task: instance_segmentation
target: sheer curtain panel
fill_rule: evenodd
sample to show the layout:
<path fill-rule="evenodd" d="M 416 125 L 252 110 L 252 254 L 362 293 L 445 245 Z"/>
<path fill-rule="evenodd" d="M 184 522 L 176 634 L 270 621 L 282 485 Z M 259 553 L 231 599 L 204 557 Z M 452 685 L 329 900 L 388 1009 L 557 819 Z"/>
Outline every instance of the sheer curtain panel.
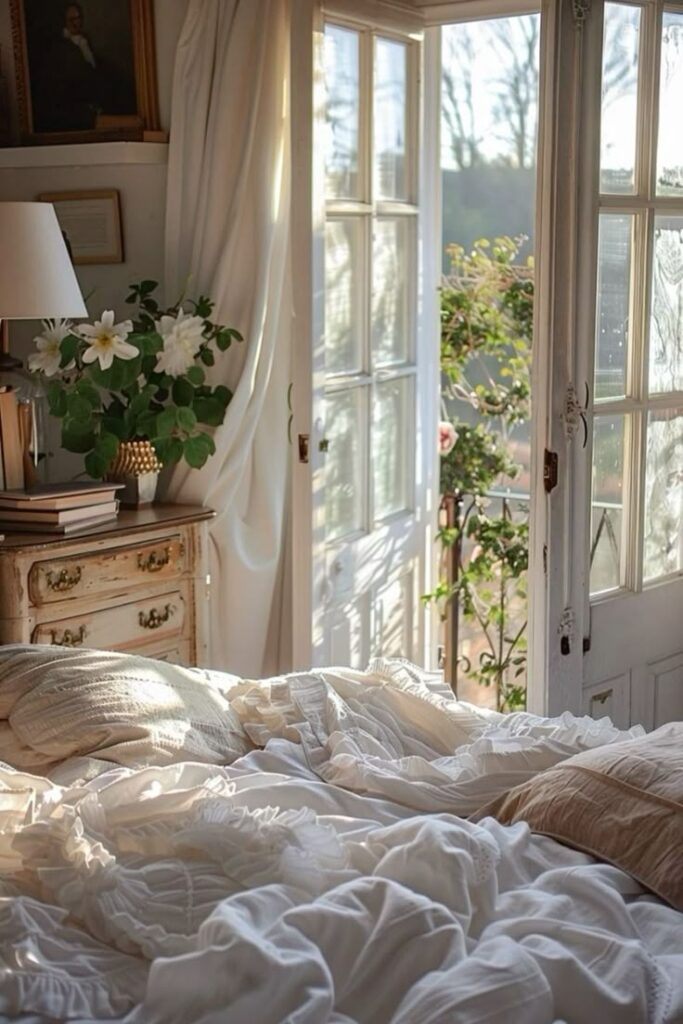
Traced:
<path fill-rule="evenodd" d="M 290 371 L 289 211 L 290 207 L 289 96 L 290 0 L 191 0 L 177 50 L 173 90 L 167 200 L 165 297 L 170 304 L 183 294 L 192 297 L 207 293 L 216 303 L 214 319 L 237 327 L 245 337 L 210 369 L 213 381 L 227 384 L 235 393 L 222 426 L 215 431 L 216 453 L 200 471 L 178 467 L 170 480 L 167 497 L 175 502 L 204 504 L 218 511 L 210 529 L 211 604 L 210 664 L 245 676 L 278 670 L 283 556 L 289 452 L 287 438 L 287 393 Z"/>

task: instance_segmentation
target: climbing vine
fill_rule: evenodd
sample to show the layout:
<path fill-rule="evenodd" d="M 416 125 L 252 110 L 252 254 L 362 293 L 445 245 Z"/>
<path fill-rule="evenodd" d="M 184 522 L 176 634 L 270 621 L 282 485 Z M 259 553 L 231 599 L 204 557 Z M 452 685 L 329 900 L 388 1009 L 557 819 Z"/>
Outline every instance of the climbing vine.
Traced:
<path fill-rule="evenodd" d="M 504 492 L 523 467 L 514 457 L 513 432 L 517 425 L 528 422 L 534 286 L 532 262 L 517 263 L 523 239 L 478 240 L 469 254 L 460 246 L 450 246 L 451 271 L 441 290 L 442 421 L 440 429 L 442 522 L 436 539 L 441 547 L 442 573 L 436 588 L 422 599 L 437 606 L 444 622 L 449 612 L 460 615 L 475 628 L 480 652 L 473 662 L 458 654 L 458 667 L 482 686 L 495 687 L 497 708 L 511 711 L 525 706 L 525 678 L 527 655 L 526 584 L 528 561 L 528 511 L 508 497 L 501 498 L 498 512 L 491 491 Z"/>

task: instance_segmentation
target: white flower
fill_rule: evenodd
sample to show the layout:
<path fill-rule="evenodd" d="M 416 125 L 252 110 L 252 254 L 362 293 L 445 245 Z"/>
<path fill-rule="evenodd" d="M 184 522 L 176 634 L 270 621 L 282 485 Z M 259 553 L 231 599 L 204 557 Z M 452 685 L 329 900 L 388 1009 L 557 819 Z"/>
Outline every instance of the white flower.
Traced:
<path fill-rule="evenodd" d="M 440 421 L 438 431 L 438 446 L 440 455 L 444 456 L 450 453 L 456 444 L 457 438 L 457 434 L 453 425 L 447 421 Z"/>
<path fill-rule="evenodd" d="M 110 310 L 104 310 L 101 321 L 95 321 L 94 325 L 80 325 L 78 331 L 89 346 L 83 354 L 83 363 L 90 363 L 99 360 L 101 370 L 105 370 L 111 367 L 115 356 L 125 360 L 129 360 L 137 357 L 139 353 L 137 348 L 125 341 L 127 335 L 132 332 L 133 326 L 130 320 L 114 325 L 114 312 Z"/>
<path fill-rule="evenodd" d="M 181 306 L 176 317 L 165 315 L 156 323 L 156 328 L 163 341 L 163 349 L 157 356 L 156 370 L 174 377 L 183 376 L 194 363 L 195 358 L 203 341 L 203 321 L 201 317 L 185 314 Z"/>
<path fill-rule="evenodd" d="M 72 324 L 66 320 L 44 320 L 43 325 L 43 332 L 33 339 L 38 351 L 29 356 L 28 365 L 31 372 L 42 372 L 47 378 L 59 373 L 61 357 L 60 345 L 64 338 L 72 332 Z M 65 369 L 71 369 L 75 363 L 71 362 Z"/>

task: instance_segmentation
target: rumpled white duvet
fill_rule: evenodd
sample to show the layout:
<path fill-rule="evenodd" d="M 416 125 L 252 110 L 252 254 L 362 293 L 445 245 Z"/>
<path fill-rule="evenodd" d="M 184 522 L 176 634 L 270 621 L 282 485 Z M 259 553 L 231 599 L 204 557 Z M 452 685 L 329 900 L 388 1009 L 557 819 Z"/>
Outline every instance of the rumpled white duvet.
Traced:
<path fill-rule="evenodd" d="M 107 750 L 65 759 L 42 777 L 0 764 L 0 1019 L 26 1021 L 124 1021 L 128 1024 L 384 1024 L 549 1024 L 561 1021 L 630 1024 L 683 1021 L 683 919 L 620 871 L 530 832 L 524 824 L 504 828 L 489 817 L 476 826 L 463 818 L 503 791 L 580 750 L 625 738 L 609 721 L 483 713 L 431 690 L 417 671 L 407 664 L 381 662 L 365 674 L 338 669 L 251 684 L 211 673 L 210 680 L 239 721 L 245 753 L 228 766 L 184 762 L 136 768 L 107 763 Z"/>

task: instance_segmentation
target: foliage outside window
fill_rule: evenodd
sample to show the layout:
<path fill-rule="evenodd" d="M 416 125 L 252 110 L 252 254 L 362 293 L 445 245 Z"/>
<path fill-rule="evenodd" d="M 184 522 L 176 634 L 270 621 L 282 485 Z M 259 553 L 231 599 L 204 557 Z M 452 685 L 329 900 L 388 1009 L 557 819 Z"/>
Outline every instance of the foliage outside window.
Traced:
<path fill-rule="evenodd" d="M 495 688 L 497 708 L 511 711 L 525 706 L 525 676 L 527 656 L 526 579 L 528 564 L 528 512 L 507 496 L 498 514 L 491 493 L 505 493 L 521 467 L 511 456 L 511 435 L 515 427 L 529 420 L 530 372 L 534 287 L 532 262 L 516 263 L 524 239 L 499 238 L 492 241 L 478 240 L 469 254 L 461 246 L 450 246 L 451 272 L 441 291 L 441 357 L 443 418 L 441 441 L 441 506 L 455 511 L 449 522 L 442 522 L 437 538 L 442 550 L 441 566 L 456 563 L 450 579 L 444 570 L 436 588 L 422 599 L 437 606 L 444 622 L 450 605 L 455 604 L 464 618 L 476 628 L 482 644 L 475 662 L 460 658 L 462 671 L 481 685 Z"/>

